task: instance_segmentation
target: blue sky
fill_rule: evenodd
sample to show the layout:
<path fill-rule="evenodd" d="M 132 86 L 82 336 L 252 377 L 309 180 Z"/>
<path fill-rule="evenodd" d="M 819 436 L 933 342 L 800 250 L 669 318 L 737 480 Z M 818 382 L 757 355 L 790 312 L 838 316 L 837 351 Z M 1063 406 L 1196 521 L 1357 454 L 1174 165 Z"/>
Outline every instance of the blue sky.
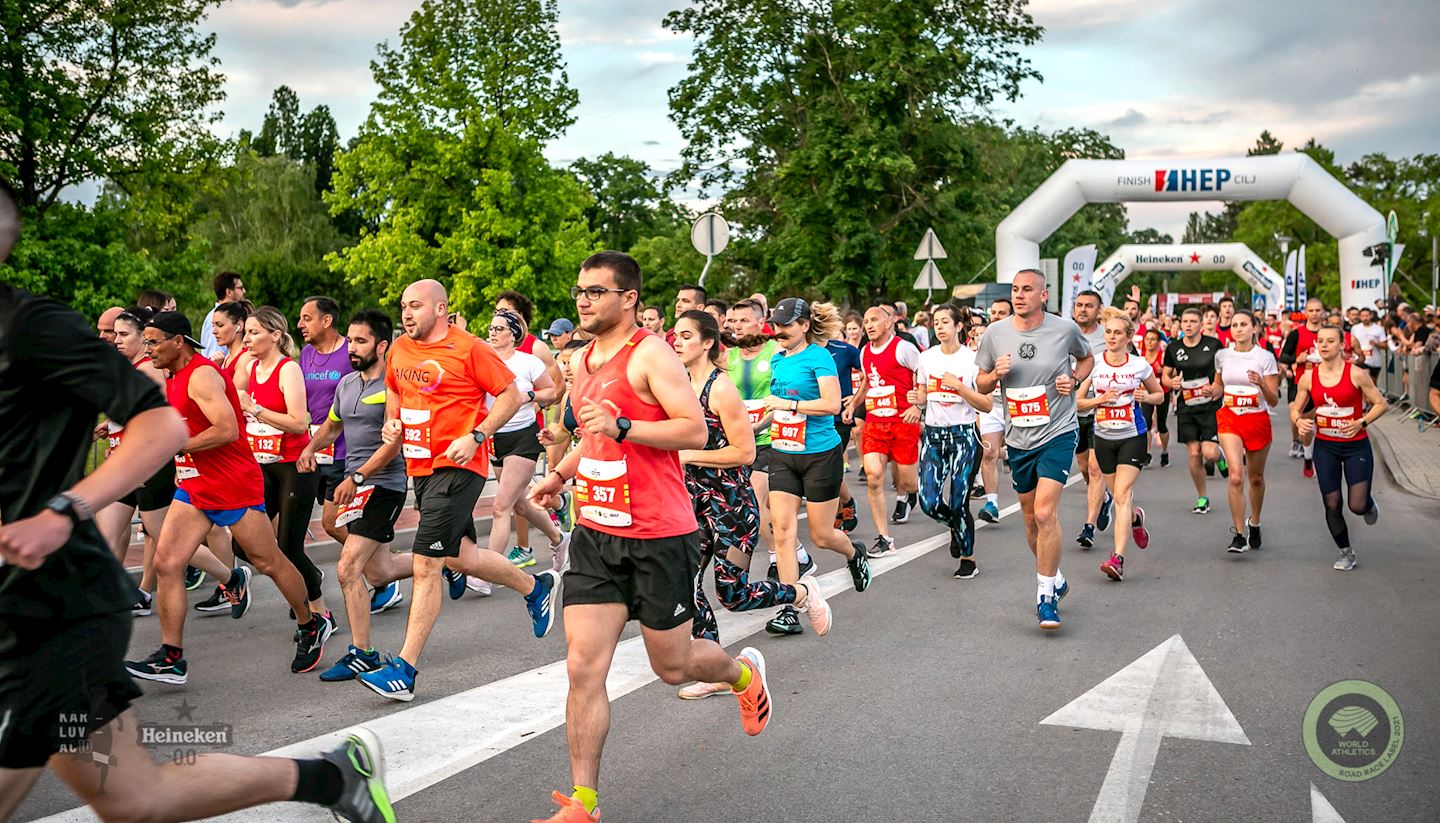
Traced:
<path fill-rule="evenodd" d="M 1105 132 L 1133 158 L 1242 155 L 1262 129 L 1269 129 L 1289 147 L 1313 137 L 1334 149 L 1343 163 L 1375 150 L 1395 156 L 1440 150 L 1440 4 L 1433 0 L 1371 0 L 1363 2 L 1292 0 L 1033 0 L 1029 10 L 1047 34 L 1026 53 L 1045 80 L 1026 84 L 1021 101 L 996 107 L 995 114 L 1046 129 L 1085 125 Z M 230 0 L 209 18 L 228 83 L 222 132 L 258 127 L 275 86 L 286 83 L 298 91 L 303 108 L 329 104 L 344 140 L 362 123 L 374 93 L 368 65 L 378 41 L 397 39 L 398 30 L 418 3 L 395 0 Z M 683 141 L 668 117 L 667 90 L 683 77 L 693 43 L 663 29 L 662 16 L 685 0 L 559 0 L 560 35 L 570 78 L 581 94 L 576 124 L 546 151 L 557 164 L 610 151 L 643 159 L 661 172 L 675 168 Z M 1150 226 L 1178 235 L 1193 204 L 1146 204 L 1129 207 L 1132 226 Z"/>

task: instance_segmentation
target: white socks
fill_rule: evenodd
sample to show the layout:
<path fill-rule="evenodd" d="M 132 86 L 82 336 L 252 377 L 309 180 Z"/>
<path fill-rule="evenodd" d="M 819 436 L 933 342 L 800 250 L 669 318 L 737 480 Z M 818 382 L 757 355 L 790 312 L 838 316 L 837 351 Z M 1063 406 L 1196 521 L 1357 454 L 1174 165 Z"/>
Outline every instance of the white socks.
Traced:
<path fill-rule="evenodd" d="M 1054 598 L 1057 581 L 1057 577 L 1041 575 L 1037 573 L 1038 586 L 1037 595 L 1037 603 L 1041 602 L 1042 598 Z"/>
<path fill-rule="evenodd" d="M 985 496 L 987 503 L 994 504 L 998 505 L 998 493 L 987 493 Z"/>
<path fill-rule="evenodd" d="M 1314 448 L 1312 439 L 1311 443 L 1303 446 L 1304 459 L 1309 460 L 1313 460 Z"/>
<path fill-rule="evenodd" d="M 797 562 L 802 566 L 809 562 L 810 557 L 804 547 L 802 546 L 797 548 Z"/>

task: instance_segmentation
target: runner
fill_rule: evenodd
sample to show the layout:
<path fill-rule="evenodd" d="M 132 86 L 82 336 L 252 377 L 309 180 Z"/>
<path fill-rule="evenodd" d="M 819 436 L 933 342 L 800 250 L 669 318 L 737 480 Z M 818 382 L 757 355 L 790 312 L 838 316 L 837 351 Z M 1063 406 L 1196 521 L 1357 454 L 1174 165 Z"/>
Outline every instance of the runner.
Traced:
<path fill-rule="evenodd" d="M 995 299 L 988 308 L 989 319 L 992 324 L 1012 316 L 1014 312 L 1014 306 L 1012 302 L 1009 298 L 1000 297 Z"/>
<path fill-rule="evenodd" d="M 1038 621 L 1042 629 L 1058 629 L 1061 623 L 1057 606 L 1070 589 L 1060 569 L 1060 526 L 1057 506 L 1072 465 L 1078 427 L 1074 391 L 1089 375 L 1095 363 L 1087 340 L 1072 320 L 1047 316 L 1044 309 L 1048 294 L 1043 273 L 1026 268 L 1016 274 L 1010 287 L 1015 314 L 1005 321 L 993 323 L 976 352 L 978 390 L 987 394 L 999 387 L 1003 390 L 1007 409 L 1006 443 L 1012 479 L 1025 519 L 1027 542 L 1036 559 Z"/>
<path fill-rule="evenodd" d="M 755 456 L 748 476 L 757 501 L 759 516 L 759 546 L 767 551 L 773 564 L 775 560 L 769 503 L 769 476 L 772 448 L 770 434 L 771 413 L 766 408 L 765 399 L 770 395 L 771 361 L 778 348 L 777 344 L 760 330 L 765 319 L 760 304 L 747 299 L 737 303 L 727 312 L 726 324 L 730 333 L 725 350 L 725 368 L 729 380 L 737 389 L 745 408 L 755 444 Z M 734 560 L 748 570 L 749 552 L 746 557 Z"/>
<path fill-rule="evenodd" d="M 1195 307 L 1186 307 L 1181 316 L 1182 338 L 1166 347 L 1164 359 L 1166 381 L 1181 388 L 1176 409 L 1177 425 L 1177 439 L 1187 447 L 1189 472 L 1198 498 L 1191 512 L 1199 514 L 1207 513 L 1210 508 L 1205 479 L 1213 470 L 1212 465 L 1221 458 L 1216 425 L 1216 413 L 1220 406 L 1219 398 L 1212 394 L 1215 354 L 1222 348 L 1218 339 L 1201 334 L 1202 310 Z"/>
<path fill-rule="evenodd" d="M 869 558 L 894 555 L 898 550 L 889 532 L 889 523 L 905 523 L 918 502 L 918 467 L 921 411 L 910 404 L 909 393 L 916 383 L 915 372 L 919 365 L 919 348 L 894 334 L 895 316 L 883 306 L 877 305 L 865 311 L 864 322 L 868 343 L 860 350 L 863 367 L 862 389 L 856 391 L 864 396 L 867 423 L 862 441 L 862 460 L 865 472 L 869 505 L 877 532 L 874 544 L 866 551 Z M 895 510 L 887 523 L 885 485 L 887 465 L 893 462 L 897 467 Z"/>
<path fill-rule="evenodd" d="M 1241 310 L 1232 315 L 1230 347 L 1217 353 L 1215 360 L 1215 380 L 1211 393 L 1223 396 L 1223 405 L 1217 414 L 1218 437 L 1228 461 L 1228 499 L 1232 520 L 1232 537 L 1227 551 L 1237 553 L 1262 548 L 1261 517 L 1265 493 L 1264 471 L 1272 438 L 1269 410 L 1278 403 L 1278 366 L 1274 355 L 1255 343 L 1260 330 L 1252 312 Z M 1245 515 L 1248 485 L 1249 515 Z"/>
<path fill-rule="evenodd" d="M 687 370 L 705 416 L 708 439 L 704 450 L 681 450 L 680 459 L 700 530 L 701 562 L 694 586 L 696 615 L 691 627 L 693 637 L 719 641 L 718 625 L 703 589 L 704 570 L 713 563 L 716 591 L 724 607 L 732 612 L 792 604 L 806 611 L 818 635 L 827 635 L 833 618 L 813 575 L 803 574 L 798 585 L 786 585 L 775 580 L 749 581 L 747 572 L 730 558 L 753 553 L 759 535 L 758 504 L 745 476 L 753 456 L 753 433 L 740 395 L 721 369 L 719 325 L 706 321 L 710 313 L 691 310 L 677 319 L 675 348 Z M 695 683 L 678 691 L 681 699 L 698 699 L 730 691 L 729 683 Z"/>
<path fill-rule="evenodd" d="M 1163 393 L 1153 368 L 1145 358 L 1130 352 L 1135 324 L 1124 311 L 1107 306 L 1102 315 L 1105 347 L 1078 393 L 1077 406 L 1091 409 L 1094 416 L 1094 456 L 1108 491 L 1114 501 L 1114 515 L 1117 522 L 1131 524 L 1129 535 L 1122 526 L 1114 529 L 1112 554 L 1099 568 L 1112 580 L 1123 581 L 1126 552 L 1130 538 L 1141 550 L 1148 547 L 1150 537 L 1145 525 L 1145 512 L 1134 501 L 1134 486 L 1144 465 L 1147 437 L 1147 424 L 1140 412 L 1140 404 L 1158 401 Z"/>
<path fill-rule="evenodd" d="M 170 404 L 179 410 L 190 434 L 175 459 L 177 489 L 159 536 L 155 559 L 156 584 L 155 603 L 161 626 L 162 645 L 146 659 L 125 663 L 134 677 L 180 686 L 188 680 L 188 665 L 182 653 L 186 610 L 184 570 L 213 526 L 229 527 L 256 572 L 271 577 L 295 613 L 297 625 L 292 673 L 311 671 L 323 656 L 322 622 L 319 615 L 310 613 L 304 580 L 291 561 L 281 552 L 265 510 L 264 479 L 244 435 L 244 420 L 236 389 L 210 360 L 200 355 L 187 318 L 179 312 L 160 312 L 148 323 L 143 336 L 155 365 L 168 372 L 167 391 Z M 242 618 L 250 607 L 251 569 L 237 566 L 222 585 L 234 619 Z"/>
<path fill-rule="evenodd" d="M 839 315 L 831 304 L 810 305 L 801 298 L 783 298 L 769 316 L 779 350 L 771 361 L 771 387 L 765 405 L 772 414 L 771 435 L 773 448 L 770 484 L 770 502 L 777 554 L 777 578 L 792 585 L 815 568 L 813 562 L 802 561 L 796 550 L 800 504 L 804 498 L 808 531 L 813 545 L 844 555 L 857 592 L 868 588 L 871 576 L 864 548 L 834 526 L 843 476 L 844 446 L 834 425 L 841 391 L 833 357 L 822 347 L 840 327 Z M 786 606 L 766 625 L 769 633 L 790 635 L 803 633 L 795 607 Z"/>
<path fill-rule="evenodd" d="M 1233 339 L 1231 328 L 1233 318 L 1236 312 L 1234 299 L 1227 294 L 1221 297 L 1218 303 L 1216 332 L 1215 336 L 1220 341 L 1222 346 L 1227 348 L 1232 345 Z"/>
<path fill-rule="evenodd" d="M 113 306 L 104 310 L 98 317 L 96 326 L 99 338 L 109 345 L 113 345 L 116 337 L 115 324 L 116 319 L 125 311 L 124 307 Z"/>
<path fill-rule="evenodd" d="M 1326 314 L 1323 302 L 1317 298 L 1310 298 L 1306 303 L 1304 311 L 1304 322 L 1296 326 L 1285 338 L 1278 360 L 1292 370 L 1288 400 L 1294 404 L 1300 382 L 1308 370 L 1322 361 L 1315 341 Z M 1290 458 L 1303 458 L 1302 475 L 1307 479 L 1315 476 L 1313 464 L 1313 442 L 1305 444 L 1297 426 L 1292 426 L 1292 445 L 1290 451 Z M 1309 415 L 1313 410 L 1313 402 L 1302 409 L 1302 415 Z"/>
<path fill-rule="evenodd" d="M 213 322 L 218 307 L 225 303 L 238 303 L 245 299 L 246 290 L 241 275 L 234 272 L 223 271 L 216 274 L 212 280 L 212 288 L 216 298 L 215 304 L 205 317 L 201 324 L 202 355 L 213 360 L 225 353 L 226 346 L 217 339 Z"/>
<path fill-rule="evenodd" d="M 287 321 L 277 309 L 267 306 L 258 309 L 246 321 L 246 346 L 255 358 L 247 375 L 242 373 L 236 386 L 242 411 L 246 417 L 245 436 L 264 477 L 264 509 L 274 526 L 279 547 L 303 577 L 311 612 L 321 616 L 321 644 L 334 632 L 338 625 L 325 605 L 322 588 L 323 574 L 305 552 L 305 539 L 318 489 L 319 475 L 299 473 L 297 462 L 309 439 L 311 415 L 308 409 L 304 376 L 300 366 L 292 359 L 294 343 L 287 332 Z"/>
<path fill-rule="evenodd" d="M 350 680 L 383 665 L 379 653 L 370 644 L 370 614 L 398 603 L 402 599 L 395 581 L 413 576 L 413 554 L 392 554 L 387 546 L 394 538 L 394 526 L 406 500 L 406 474 L 399 441 L 385 445 L 381 438 L 387 399 L 385 384 L 386 357 L 393 334 L 392 320 L 382 312 L 368 308 L 351 317 L 346 336 L 350 370 L 338 381 L 327 417 L 297 460 L 300 472 L 315 472 L 319 464 L 316 457 L 344 435 L 347 446 L 343 465 L 344 477 L 334 488 L 332 498 L 338 507 L 337 526 L 347 534 L 336 566 L 352 638 L 347 652 L 333 666 L 319 675 L 326 682 Z M 367 578 L 376 588 L 379 604 L 364 590 Z"/>
<path fill-rule="evenodd" d="M 663 337 L 668 337 L 668 333 L 664 326 L 665 321 L 663 310 L 656 306 L 646 306 L 641 312 L 641 323 L 643 327 L 653 333 Z"/>
<path fill-rule="evenodd" d="M 186 442 L 186 425 L 153 384 L 93 333 L 80 316 L 56 303 L 0 282 L 0 426 L 8 435 L 0 445 L 0 465 L 34 467 L 0 476 L 0 638 L 0 718 L 0 820 L 10 819 L 47 767 L 104 820 L 207 818 L 270 802 L 298 801 L 328 806 L 347 821 L 395 821 L 384 783 L 383 757 L 377 736 L 363 728 L 349 729 L 341 746 L 316 758 L 303 760 L 205 753 L 192 762 L 158 764 L 135 731 L 139 721 L 130 705 L 142 694 L 122 667 L 132 625 L 133 586 L 91 522 L 91 514 L 152 477 Z M 109 460 L 80 480 L 93 420 L 102 412 L 128 430 Z M 0 202 L 0 262 L 13 242 L 19 217 L 9 202 Z M 106 765 L 97 769 L 97 752 L 108 753 Z"/>
<path fill-rule="evenodd" d="M 1164 379 L 1164 360 L 1166 347 L 1159 329 L 1151 328 L 1145 333 L 1144 340 L 1143 355 L 1160 381 L 1162 389 L 1162 399 L 1158 404 L 1142 403 L 1142 410 L 1146 428 L 1161 447 L 1160 468 L 1168 467 L 1169 463 L 1168 447 L 1170 440 L 1169 425 L 1168 420 L 1170 413 L 1173 385 Z M 1151 458 L 1148 445 L 1145 460 L 1146 467 L 1150 466 Z"/>
<path fill-rule="evenodd" d="M 545 365 L 539 358 L 517 350 L 516 343 L 526 338 L 524 321 L 517 313 L 501 309 L 496 312 L 488 327 L 488 342 L 514 376 L 515 386 L 524 397 L 520 409 L 498 428 L 494 437 L 493 466 L 502 469 L 493 504 L 488 549 L 504 557 L 513 522 L 526 521 L 536 526 L 549 539 L 553 570 L 563 572 L 567 559 L 569 534 L 561 531 L 546 512 L 536 508 L 525 499 L 525 492 L 534 476 L 536 464 L 543 451 L 539 438 L 540 428 L 536 421 L 536 410 L 557 401 L 560 389 L 552 380 Z M 536 565 L 534 553 L 518 545 L 509 549 L 508 560 L 519 569 Z M 493 397 L 487 395 L 486 405 L 493 405 Z"/>
<path fill-rule="evenodd" d="M 1370 374 L 1373 382 L 1378 379 L 1382 363 L 1382 352 L 1385 346 L 1386 334 L 1380 324 L 1376 323 L 1374 310 L 1369 307 L 1361 307 L 1358 312 L 1358 322 L 1351 327 L 1350 334 L 1355 349 L 1359 354 L 1363 365 Z"/>
<path fill-rule="evenodd" d="M 1307 370 L 1299 382 L 1296 399 L 1291 403 L 1290 416 L 1303 437 L 1314 436 L 1314 461 L 1328 529 L 1341 555 L 1332 568 L 1343 571 L 1352 570 L 1358 565 L 1344 516 L 1344 508 L 1362 517 L 1368 526 L 1378 521 L 1379 511 L 1372 489 L 1374 462 L 1372 450 L 1366 429 L 1387 412 L 1388 404 L 1366 371 L 1344 360 L 1342 332 L 1338 327 L 1326 325 L 1316 334 L 1316 348 L 1322 362 Z M 1305 409 L 1314 407 L 1314 419 L 1305 416 Z"/>
<path fill-rule="evenodd" d="M 859 349 L 843 339 L 838 337 L 826 341 L 825 345 L 835 362 L 841 390 L 841 403 L 842 413 L 836 418 L 835 425 L 842 444 L 842 469 L 844 465 L 843 457 L 849 446 L 855 422 L 854 413 L 857 395 L 855 391 L 856 377 L 863 373 Z M 847 485 L 842 482 L 834 526 L 849 535 L 858 527 L 858 507 Z M 805 565 L 807 559 L 802 547 L 800 564 Z"/>
<path fill-rule="evenodd" d="M 304 377 L 306 405 L 310 415 L 308 434 L 311 438 L 328 419 L 339 380 L 352 371 L 348 342 L 339 332 L 340 308 L 333 299 L 323 296 L 311 296 L 303 302 L 297 326 L 305 343 L 300 353 L 299 364 Z M 322 507 L 322 529 L 343 548 L 348 535 L 345 527 L 335 525 L 340 507 L 334 499 L 334 489 L 344 480 L 347 446 L 343 433 L 330 447 L 315 454 L 317 485 L 315 503 Z"/>
<path fill-rule="evenodd" d="M 420 518 L 414 538 L 412 600 L 401 654 L 389 658 L 381 668 L 359 675 L 360 682 L 386 699 L 413 701 L 419 659 L 439 612 L 442 568 L 452 572 L 449 588 L 452 600 L 462 595 L 467 574 L 523 593 L 536 637 L 545 638 L 554 624 L 554 601 L 559 589 L 559 575 L 552 570 L 530 577 L 499 554 L 478 549 L 473 513 L 488 476 L 490 441 L 502 423 L 513 418 L 524 397 L 514 383 L 514 377 L 490 346 L 450 323 L 447 292 L 438 281 L 426 279 L 410 284 L 402 295 L 402 322 L 406 333 L 391 346 L 386 373 L 386 415 L 381 440 L 389 445 L 400 441 Z M 487 393 L 496 398 L 488 410 L 483 401 Z"/>
<path fill-rule="evenodd" d="M 999 386 L 991 394 L 992 410 L 978 414 L 977 426 L 982 448 L 980 475 L 985 501 L 978 514 L 979 519 L 992 524 L 999 522 L 998 497 L 1000 455 L 1004 452 L 1005 409 Z M 973 323 L 969 326 L 969 346 L 973 352 L 977 350 L 989 324 L 984 313 L 977 313 L 972 316 Z"/>
<path fill-rule="evenodd" d="M 595 338 L 575 355 L 573 405 L 582 429 L 581 445 L 530 490 L 533 503 L 553 509 L 565 481 L 577 476 L 577 524 L 572 543 L 564 606 L 569 682 L 566 717 L 574 792 L 569 796 L 552 794 L 560 808 L 549 821 L 599 821 L 597 791 L 602 747 L 610 724 L 605 681 L 620 636 L 629 619 L 638 619 L 651 666 L 663 681 L 674 686 L 691 681 L 731 683 L 747 735 L 760 734 L 774 715 L 762 654 L 748 647 L 732 659 L 717 642 L 692 638 L 693 580 L 700 561 L 699 537 L 676 452 L 703 448 L 708 438 L 703 413 L 680 359 L 657 338 L 636 326 L 634 308 L 642 286 L 639 267 L 628 254 L 602 251 L 587 258 L 571 291 L 576 301 L 581 328 Z"/>
<path fill-rule="evenodd" d="M 918 383 L 909 400 L 924 408 L 923 451 L 920 466 L 920 507 L 928 515 L 951 529 L 950 553 L 961 562 L 953 576 L 957 579 L 971 579 L 979 573 L 973 557 L 975 527 L 969 504 L 972 483 L 979 469 L 981 448 L 976 431 L 976 411 L 987 412 L 994 408 L 991 395 L 978 393 L 975 388 L 976 369 L 974 352 L 960 343 L 967 333 L 958 308 L 946 303 L 933 309 L 933 322 L 936 344 L 919 355 Z M 945 501 L 946 485 L 950 493 Z"/>
<path fill-rule="evenodd" d="M 245 325 L 251 311 L 243 303 L 229 302 L 217 306 L 212 317 L 212 328 L 217 344 L 223 348 L 213 359 L 220 369 L 233 383 L 237 374 L 242 373 L 248 375 L 254 358 L 245 346 Z"/>
<path fill-rule="evenodd" d="M 1076 539 L 1078 546 L 1087 550 L 1093 546 L 1096 529 L 1103 531 L 1109 528 L 1113 504 L 1113 496 L 1104 480 L 1099 464 L 1093 455 L 1095 413 L 1093 404 L 1077 403 L 1078 427 L 1077 431 L 1076 464 L 1086 484 L 1086 519 Z M 1098 292 L 1087 289 L 1076 295 L 1073 303 L 1072 318 L 1087 340 L 1093 356 L 1097 357 L 1106 350 L 1107 333 L 1099 321 L 1102 300 Z M 1139 308 L 1138 296 L 1126 300 L 1126 313 L 1132 320 L 1132 327 Z M 1077 400 L 1087 396 L 1082 394 Z"/>
<path fill-rule="evenodd" d="M 852 393 L 850 402 L 842 406 L 842 414 L 838 423 L 851 425 L 850 439 L 845 442 L 846 451 L 845 470 L 849 471 L 848 450 L 853 445 L 858 457 L 861 453 L 865 415 L 863 396 L 854 393 L 863 383 L 863 366 L 851 369 L 851 379 Z M 866 343 L 862 315 L 850 310 L 844 316 L 844 336 L 845 342 L 856 349 L 857 357 L 860 347 Z M 858 469 L 860 480 L 864 479 L 863 463 Z M 849 494 L 847 487 L 845 494 Z"/>

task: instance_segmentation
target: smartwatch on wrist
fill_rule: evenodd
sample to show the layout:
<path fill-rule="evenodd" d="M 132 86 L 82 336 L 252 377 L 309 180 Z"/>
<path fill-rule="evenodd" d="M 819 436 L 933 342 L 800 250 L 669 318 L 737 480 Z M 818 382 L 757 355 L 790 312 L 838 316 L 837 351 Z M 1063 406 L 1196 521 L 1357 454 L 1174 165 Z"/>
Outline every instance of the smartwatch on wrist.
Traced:
<path fill-rule="evenodd" d="M 61 493 L 50 499 L 46 504 L 46 509 L 65 516 L 71 521 L 73 527 L 77 527 L 93 518 L 93 512 L 86 503 L 77 496 L 66 493 Z"/>
<path fill-rule="evenodd" d="M 620 443 L 624 441 L 631 430 L 632 422 L 628 417 L 621 416 L 616 418 L 617 434 L 614 439 L 616 443 Z"/>
<path fill-rule="evenodd" d="M 477 445 L 483 445 L 489 437 L 486 433 L 480 430 L 475 430 L 471 432 L 471 437 L 473 438 Z"/>
<path fill-rule="evenodd" d="M 356 471 L 350 475 L 350 480 L 358 487 L 364 485 L 366 477 L 362 472 Z"/>

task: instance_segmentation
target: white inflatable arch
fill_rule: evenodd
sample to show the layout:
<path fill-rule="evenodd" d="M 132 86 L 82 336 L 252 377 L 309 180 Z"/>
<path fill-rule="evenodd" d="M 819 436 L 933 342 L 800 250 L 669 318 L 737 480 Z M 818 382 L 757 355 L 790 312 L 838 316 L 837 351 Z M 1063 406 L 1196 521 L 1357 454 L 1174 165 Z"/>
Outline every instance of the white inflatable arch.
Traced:
<path fill-rule="evenodd" d="M 1000 282 L 1009 282 L 1018 270 L 1039 267 L 1039 244 L 1087 203 L 1287 200 L 1338 240 L 1342 306 L 1372 305 L 1383 296 L 1383 270 L 1364 252 L 1387 241 L 1385 218 L 1304 153 L 1207 160 L 1069 160 L 1001 222 L 996 231 L 997 275 Z"/>
<path fill-rule="evenodd" d="M 1284 297 L 1284 277 L 1243 243 L 1150 245 L 1130 244 L 1121 246 L 1097 268 L 1092 279 L 1092 288 L 1106 296 L 1117 294 L 1120 283 L 1134 271 L 1203 271 L 1230 270 L 1247 282 L 1256 294 L 1264 295 L 1267 306 L 1281 305 Z"/>

